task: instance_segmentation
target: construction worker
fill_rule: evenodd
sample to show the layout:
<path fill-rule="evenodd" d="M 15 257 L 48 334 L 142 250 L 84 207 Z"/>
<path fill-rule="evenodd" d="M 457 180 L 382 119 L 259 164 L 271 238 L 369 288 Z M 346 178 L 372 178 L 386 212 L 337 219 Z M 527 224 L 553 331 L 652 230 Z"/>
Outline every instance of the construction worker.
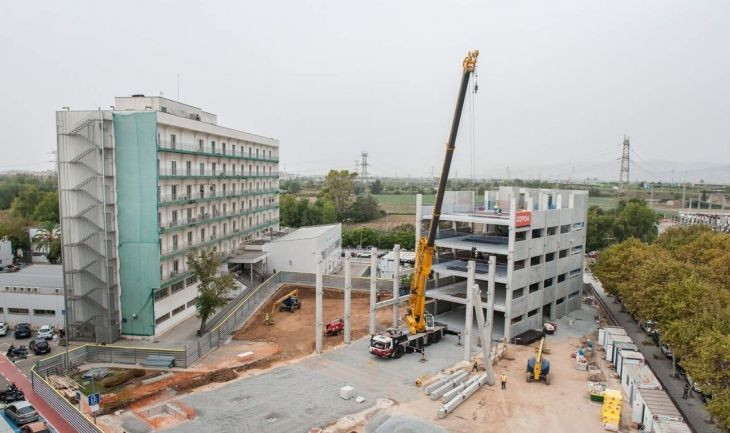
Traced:
<path fill-rule="evenodd" d="M 500 378 L 501 385 L 501 389 L 504 390 L 506 390 L 507 377 L 506 372 L 507 371 L 503 371 Z"/>
<path fill-rule="evenodd" d="M 478 363 L 477 358 L 474 358 L 473 361 L 473 365 L 472 372 L 477 372 L 479 371 L 478 367 Z"/>

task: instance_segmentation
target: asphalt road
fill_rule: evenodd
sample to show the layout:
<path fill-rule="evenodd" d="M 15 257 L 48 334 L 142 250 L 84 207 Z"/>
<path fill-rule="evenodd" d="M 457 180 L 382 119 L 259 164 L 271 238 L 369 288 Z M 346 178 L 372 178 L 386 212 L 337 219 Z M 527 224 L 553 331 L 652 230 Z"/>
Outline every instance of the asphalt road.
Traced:
<path fill-rule="evenodd" d="M 592 275 L 586 271 L 586 283 L 592 283 L 598 294 L 603 298 L 614 317 L 618 322 L 619 326 L 623 327 L 638 347 L 655 375 L 659 380 L 663 387 L 685 418 L 685 422 L 697 433 L 724 433 L 721 429 L 714 424 L 710 423 L 710 416 L 697 393 L 692 392 L 688 399 L 681 399 L 686 379 L 681 376 L 677 378 L 672 377 L 672 361 L 664 356 L 659 348 L 653 344 L 641 344 L 647 340 L 651 341 L 629 314 L 621 311 L 621 304 L 614 302 L 614 298 L 607 296 L 599 282 L 593 279 Z"/>

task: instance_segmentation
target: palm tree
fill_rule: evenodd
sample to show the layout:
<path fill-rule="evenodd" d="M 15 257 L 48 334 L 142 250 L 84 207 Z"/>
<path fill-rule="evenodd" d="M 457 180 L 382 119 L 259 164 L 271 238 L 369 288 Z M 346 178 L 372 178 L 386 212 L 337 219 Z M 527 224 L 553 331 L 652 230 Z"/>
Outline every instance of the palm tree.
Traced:
<path fill-rule="evenodd" d="M 48 221 L 40 224 L 40 225 L 33 237 L 33 243 L 36 250 L 46 253 L 50 252 L 52 243 L 60 237 L 60 225 L 52 221 Z"/>

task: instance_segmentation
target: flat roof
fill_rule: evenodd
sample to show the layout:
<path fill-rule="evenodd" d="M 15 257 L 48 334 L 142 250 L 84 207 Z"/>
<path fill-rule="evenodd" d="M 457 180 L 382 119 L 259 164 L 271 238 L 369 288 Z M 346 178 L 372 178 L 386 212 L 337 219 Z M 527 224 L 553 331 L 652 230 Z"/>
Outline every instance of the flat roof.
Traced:
<path fill-rule="evenodd" d="M 248 250 L 227 260 L 227 263 L 232 264 L 248 264 L 257 263 L 265 259 L 268 254 L 267 252 L 258 251 L 254 250 Z"/>
<path fill-rule="evenodd" d="M 14 286 L 21 287 L 31 287 L 55 289 L 64 288 L 62 265 L 42 264 L 35 264 L 23 267 L 20 271 L 11 273 L 5 272 L 0 272 L 0 287 L 10 287 Z"/>
<path fill-rule="evenodd" d="M 683 421 L 683 417 L 674 404 L 670 399 L 664 390 L 646 389 L 640 389 L 639 393 L 647 406 L 651 412 L 653 416 L 664 416 L 671 417 L 678 420 Z"/>
<path fill-rule="evenodd" d="M 687 424 L 681 421 L 668 420 L 664 419 L 658 419 L 654 421 L 654 426 L 658 427 L 661 433 L 691 433 L 691 431 Z"/>
<path fill-rule="evenodd" d="M 341 224 L 329 224 L 327 225 L 320 225 L 301 227 L 277 239 L 272 240 L 271 243 L 317 238 L 323 235 L 332 229 L 339 226 Z"/>
<path fill-rule="evenodd" d="M 633 378 L 639 388 L 646 389 L 653 389 L 660 390 L 662 387 L 658 380 L 649 367 L 645 364 L 629 364 L 625 366 L 627 374 Z"/>

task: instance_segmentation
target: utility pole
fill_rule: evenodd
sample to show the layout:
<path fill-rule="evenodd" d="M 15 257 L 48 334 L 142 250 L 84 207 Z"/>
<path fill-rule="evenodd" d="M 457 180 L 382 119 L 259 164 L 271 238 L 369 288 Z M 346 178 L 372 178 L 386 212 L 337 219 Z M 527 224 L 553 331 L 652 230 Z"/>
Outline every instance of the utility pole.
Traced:
<path fill-rule="evenodd" d="M 629 194 L 629 185 L 630 177 L 629 179 L 630 163 L 630 140 L 628 136 L 624 136 L 621 159 L 618 192 L 618 199 L 627 199 Z"/>
<path fill-rule="evenodd" d="M 359 164 L 360 166 L 360 170 L 359 175 L 364 185 L 367 185 L 368 177 L 369 176 L 368 169 L 369 164 L 367 160 L 368 154 L 365 150 L 360 153 L 361 159 Z"/>
<path fill-rule="evenodd" d="M 683 182 L 682 195 L 682 206 L 680 207 L 684 208 L 686 207 L 686 203 L 685 199 L 686 195 L 686 182 Z"/>

